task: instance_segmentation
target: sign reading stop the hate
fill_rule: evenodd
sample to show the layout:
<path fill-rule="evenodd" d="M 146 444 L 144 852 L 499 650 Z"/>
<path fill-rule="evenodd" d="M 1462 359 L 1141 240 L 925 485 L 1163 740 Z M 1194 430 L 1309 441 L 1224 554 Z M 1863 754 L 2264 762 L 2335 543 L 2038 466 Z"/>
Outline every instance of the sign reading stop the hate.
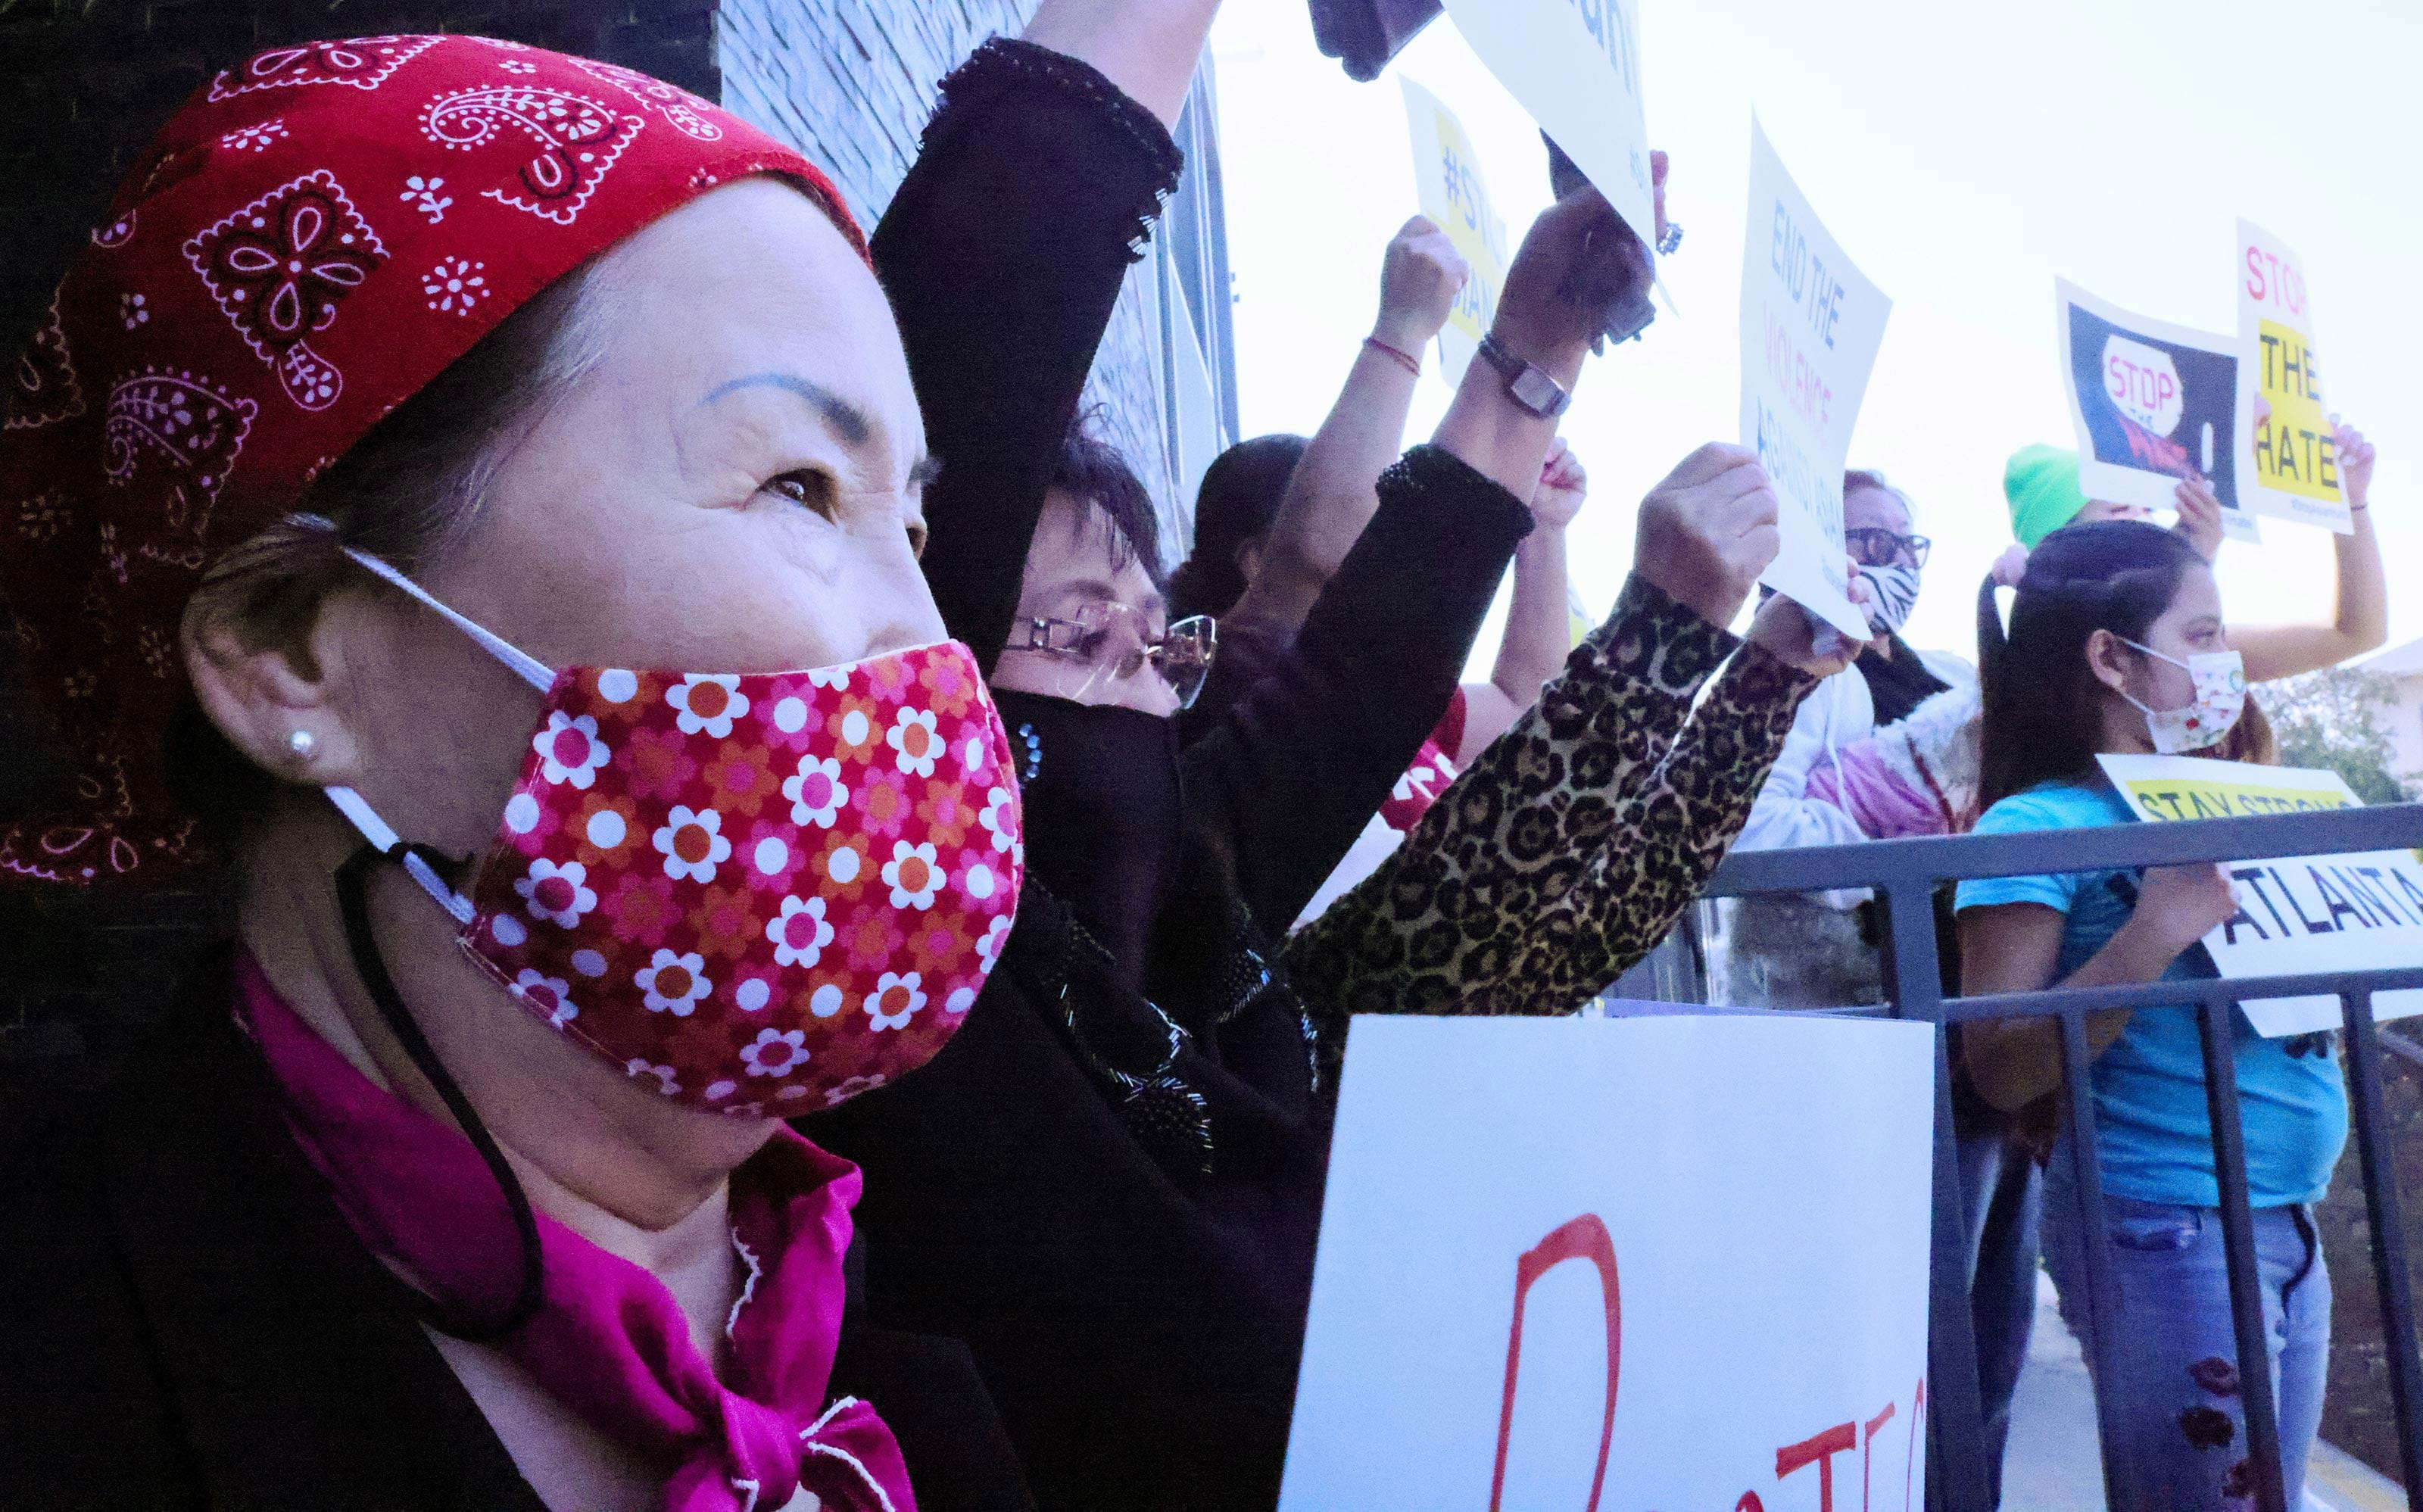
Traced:
<path fill-rule="evenodd" d="M 2340 487 L 2336 442 L 2324 398 L 2308 291 L 2301 260 L 2278 238 L 2242 219 L 2238 225 L 2236 271 L 2239 293 L 2241 401 L 2249 504 L 2262 512 L 2351 534 L 2353 521 Z"/>
<path fill-rule="evenodd" d="M 1843 477 L 1856 419 L 1880 344 L 1891 303 L 1848 260 L 1786 172 L 1753 119 L 1750 204 L 1743 279 L 1741 434 L 1770 476 L 1779 503 L 1780 549 L 1762 580 L 1847 636 L 1864 640 L 1871 632 L 1864 616 L 1849 598 L 1843 517 Z"/>
<path fill-rule="evenodd" d="M 1357 1017 L 1350 1037 L 1281 1509 L 1288 1512 L 1360 1508 L 1790 1509 L 1853 1506 L 1915 1512 L 1923 1505 L 1934 1032 L 1924 1023 L 1758 1015 L 1594 1018 Z"/>
<path fill-rule="evenodd" d="M 2154 320 L 2110 306 L 2067 281 L 2057 279 L 2055 307 L 2062 369 L 2080 449 L 2082 489 L 2089 497 L 2166 511 L 2178 509 L 2176 490 L 2181 479 L 2204 478 L 2222 505 L 2225 530 L 2235 539 L 2256 539 L 2254 518 L 2241 504 L 2238 438 L 2239 362 L 2232 339 Z"/>

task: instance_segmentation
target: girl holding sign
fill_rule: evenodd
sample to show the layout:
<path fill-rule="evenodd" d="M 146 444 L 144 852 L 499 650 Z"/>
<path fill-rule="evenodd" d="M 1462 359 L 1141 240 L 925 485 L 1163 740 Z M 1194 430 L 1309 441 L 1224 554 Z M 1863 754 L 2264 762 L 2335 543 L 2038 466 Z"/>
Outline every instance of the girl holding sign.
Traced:
<path fill-rule="evenodd" d="M 1984 834 L 2131 823 L 2131 812 L 2096 766 L 2100 753 L 2191 753 L 2273 761 L 2269 730 L 2250 705 L 2209 566 L 2179 535 L 2138 521 L 2071 525 L 2046 537 L 2026 564 L 2006 638 L 1990 615 L 1981 616 Z M 2177 1508 L 2237 1505 L 2251 1488 L 2200 1043 L 2190 1009 L 2099 1012 L 2087 1019 L 2098 1168 L 2119 1302 L 2103 1380 L 2126 1441 L 2122 1505 Z M 2348 1113 L 2339 1072 L 2326 1039 L 2264 1040 L 2235 1009 L 2236 1072 L 2288 1505 L 2299 1504 L 2304 1461 L 2320 1426 L 2328 1350 L 2330 1287 L 2312 1215 L 2344 1143 Z M 2236 912 L 2225 870 L 2201 865 L 1977 879 L 1957 889 L 1964 992 L 1971 995 L 2211 976 L 2214 969 L 2197 942 Z M 2055 1026 L 2050 1019 L 2017 1019 L 1967 1025 L 1968 1068 L 1987 1101 L 2011 1110 L 2055 1091 L 2061 1079 Z M 2048 1258 L 2072 1331 L 2089 1335 L 2083 1224 L 2070 1151 L 2062 1148 L 2047 1173 L 2044 1225 Z"/>

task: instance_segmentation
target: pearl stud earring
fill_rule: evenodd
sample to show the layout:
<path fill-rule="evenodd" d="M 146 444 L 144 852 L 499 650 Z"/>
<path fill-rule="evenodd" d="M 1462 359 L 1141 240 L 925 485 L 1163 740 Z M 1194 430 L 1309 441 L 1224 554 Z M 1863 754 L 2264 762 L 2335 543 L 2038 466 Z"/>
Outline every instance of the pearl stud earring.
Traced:
<path fill-rule="evenodd" d="M 289 732 L 288 743 L 290 750 L 295 758 L 308 763 L 317 751 L 317 738 L 308 730 L 296 729 Z"/>

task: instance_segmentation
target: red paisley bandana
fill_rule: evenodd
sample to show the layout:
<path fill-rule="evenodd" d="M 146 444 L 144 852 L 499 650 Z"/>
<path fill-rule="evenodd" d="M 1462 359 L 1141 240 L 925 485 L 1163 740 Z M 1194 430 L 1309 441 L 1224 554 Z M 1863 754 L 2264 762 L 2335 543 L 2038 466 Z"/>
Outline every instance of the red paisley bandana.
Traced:
<path fill-rule="evenodd" d="M 55 824 L 0 828 L 0 872 L 63 883 L 165 879 L 198 857 L 193 827 L 168 797 L 161 739 L 185 685 L 177 648 L 180 615 L 207 561 L 293 507 L 311 480 L 524 302 L 576 266 L 719 182 L 773 173 L 802 186 L 863 251 L 857 228 L 826 178 L 798 153 L 704 101 L 631 71 L 512 43 L 468 37 L 384 36 L 276 49 L 216 76 L 165 128 L 71 268 L 14 372 L 0 446 L 0 581 L 32 684 L 60 719 L 77 764 L 80 811 Z"/>

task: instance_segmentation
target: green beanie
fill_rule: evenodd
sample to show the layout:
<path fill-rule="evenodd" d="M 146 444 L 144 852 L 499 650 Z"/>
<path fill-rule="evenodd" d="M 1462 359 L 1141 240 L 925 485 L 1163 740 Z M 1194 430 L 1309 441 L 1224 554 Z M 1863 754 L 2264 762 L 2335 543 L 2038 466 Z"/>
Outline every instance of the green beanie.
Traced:
<path fill-rule="evenodd" d="M 2045 536 L 2073 521 L 2088 502 L 2083 491 L 2079 458 L 2076 452 L 2040 444 L 2020 449 L 2006 463 L 2003 485 L 2015 537 L 2032 551 Z"/>

